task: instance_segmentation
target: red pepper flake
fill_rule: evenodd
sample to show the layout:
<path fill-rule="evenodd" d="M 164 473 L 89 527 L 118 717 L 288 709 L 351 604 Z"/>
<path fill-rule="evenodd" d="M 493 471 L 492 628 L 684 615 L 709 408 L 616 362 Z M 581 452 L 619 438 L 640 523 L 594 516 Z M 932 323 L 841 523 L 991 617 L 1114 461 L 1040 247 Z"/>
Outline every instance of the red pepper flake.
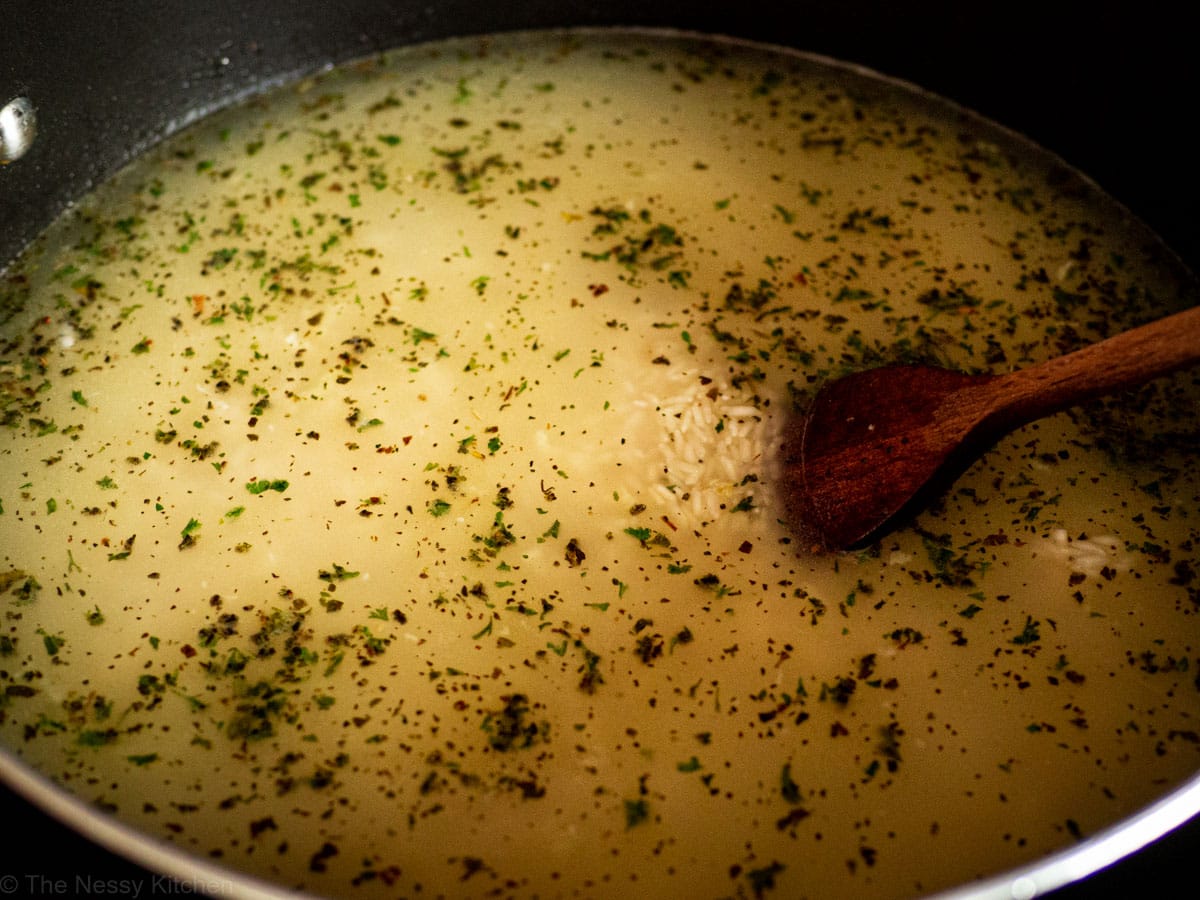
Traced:
<path fill-rule="evenodd" d="M 181 652 L 186 658 L 190 658 L 194 657 L 197 653 L 196 649 L 190 645 L 185 644 L 181 648 Z"/>
<path fill-rule="evenodd" d="M 745 554 L 751 553 L 753 547 L 752 543 L 749 541 L 743 541 L 739 547 L 739 551 Z"/>

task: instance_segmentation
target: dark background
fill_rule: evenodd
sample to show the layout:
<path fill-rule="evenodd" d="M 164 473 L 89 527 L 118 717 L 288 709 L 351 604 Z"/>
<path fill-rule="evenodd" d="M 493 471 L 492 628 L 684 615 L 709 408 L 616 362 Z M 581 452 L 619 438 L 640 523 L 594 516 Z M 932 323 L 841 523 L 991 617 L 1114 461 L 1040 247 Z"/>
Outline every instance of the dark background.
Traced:
<path fill-rule="evenodd" d="M 194 111 L 227 104 L 264 80 L 277 82 L 307 70 L 314 59 L 337 61 L 413 40 L 528 26 L 635 24 L 721 32 L 784 44 L 862 64 L 928 88 L 1029 136 L 1085 173 L 1155 229 L 1194 271 L 1200 271 L 1200 229 L 1194 225 L 1200 193 L 1192 128 L 1200 70 L 1189 6 L 1097 0 L 1091 3 L 1011 2 L 858 2 L 854 0 L 712 3 L 679 0 L 586 2 L 527 0 L 516 5 L 450 0 L 431 2 L 228 0 L 135 2 L 0 0 L 0 105 L 21 93 L 35 99 L 41 134 L 30 156 L 0 170 L 0 267 L 74 198 L 144 148 L 187 122 Z M 54 872 L 56 877 L 148 878 L 152 877 L 81 840 L 2 788 L 0 814 L 9 827 L 0 856 L 0 875 Z M 1193 856 L 1200 855 L 1200 824 L 1192 823 L 1141 854 L 1055 896 L 1072 899 L 1165 892 L 1166 884 L 1189 883 Z"/>

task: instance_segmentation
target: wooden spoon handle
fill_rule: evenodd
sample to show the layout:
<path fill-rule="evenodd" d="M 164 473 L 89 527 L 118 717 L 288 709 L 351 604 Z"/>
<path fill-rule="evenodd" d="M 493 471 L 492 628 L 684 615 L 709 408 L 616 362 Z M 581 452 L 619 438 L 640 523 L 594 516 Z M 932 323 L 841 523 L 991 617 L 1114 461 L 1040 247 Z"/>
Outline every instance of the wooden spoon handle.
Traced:
<path fill-rule="evenodd" d="M 1006 397 L 1003 413 L 1014 421 L 1024 423 L 1116 390 L 1135 386 L 1194 364 L 1200 360 L 1200 310 L 1198 306 L 1119 334 L 1069 354 L 1001 376 L 993 383 Z"/>

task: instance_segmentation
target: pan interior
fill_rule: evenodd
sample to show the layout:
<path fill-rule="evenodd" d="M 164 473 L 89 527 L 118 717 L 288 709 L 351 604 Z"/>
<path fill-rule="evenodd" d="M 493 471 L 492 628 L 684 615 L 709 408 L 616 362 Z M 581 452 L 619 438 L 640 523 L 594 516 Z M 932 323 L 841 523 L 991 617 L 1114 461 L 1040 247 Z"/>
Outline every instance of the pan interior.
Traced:
<path fill-rule="evenodd" d="M 1033 364 L 1194 302 L 1193 284 L 1154 238 L 1080 178 L 1011 134 L 911 88 L 824 60 L 759 46 L 661 32 L 521 33 L 413 47 L 354 63 L 209 118 L 143 158 L 62 218 L 6 274 L 0 301 L 0 554 L 2 599 L 0 737 L 9 750 L 81 798 L 189 852 L 286 886 L 329 895 L 455 894 L 907 896 L 969 882 L 1070 845 L 1147 805 L 1198 768 L 1197 685 L 1197 381 L 1187 373 L 1032 425 L 1009 437 L 911 525 L 857 554 L 816 555 L 782 526 L 775 459 L 781 428 L 827 376 L 905 359 L 993 372 Z"/>

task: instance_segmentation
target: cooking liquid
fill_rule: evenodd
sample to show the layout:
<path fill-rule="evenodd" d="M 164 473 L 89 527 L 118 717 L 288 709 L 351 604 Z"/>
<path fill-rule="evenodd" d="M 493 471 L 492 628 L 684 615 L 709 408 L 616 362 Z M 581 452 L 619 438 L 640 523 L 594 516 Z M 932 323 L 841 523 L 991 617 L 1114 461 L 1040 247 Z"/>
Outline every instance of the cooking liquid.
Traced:
<path fill-rule="evenodd" d="M 335 70 L 208 119 L 145 157 L 65 216 L 6 274 L 2 312 L 0 735 L 7 747 L 81 797 L 196 854 L 294 888 L 342 896 L 908 896 L 952 886 L 1068 846 L 1158 797 L 1200 766 L 1197 541 L 1197 380 L 1189 373 L 1034 424 L 1007 438 L 916 521 L 859 554 L 812 554 L 780 524 L 773 459 L 782 422 L 831 373 L 906 358 L 995 371 L 1031 364 L 1194 302 L 1185 276 L 1138 225 L 1051 159 L 946 104 L 829 63 L 767 49 L 646 33 L 578 33 L 473 39 L 412 48 Z"/>

